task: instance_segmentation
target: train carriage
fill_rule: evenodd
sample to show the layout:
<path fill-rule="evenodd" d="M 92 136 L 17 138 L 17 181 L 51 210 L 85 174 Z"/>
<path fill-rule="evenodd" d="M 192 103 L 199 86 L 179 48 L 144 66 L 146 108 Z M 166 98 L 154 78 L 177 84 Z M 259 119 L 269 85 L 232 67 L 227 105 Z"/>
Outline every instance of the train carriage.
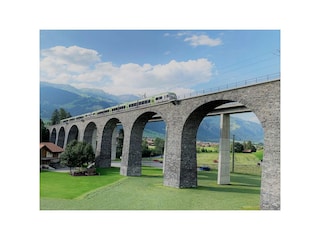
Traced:
<path fill-rule="evenodd" d="M 124 111 L 130 109 L 146 106 L 169 101 L 176 100 L 177 98 L 176 94 L 172 92 L 168 92 L 157 95 L 151 97 L 138 100 L 127 103 L 125 103 L 114 106 L 100 110 L 90 113 L 88 113 L 81 115 L 61 120 L 60 123 L 67 123 L 72 120 L 81 119 L 85 117 L 87 117 L 104 114 L 109 114 L 113 112 Z"/>

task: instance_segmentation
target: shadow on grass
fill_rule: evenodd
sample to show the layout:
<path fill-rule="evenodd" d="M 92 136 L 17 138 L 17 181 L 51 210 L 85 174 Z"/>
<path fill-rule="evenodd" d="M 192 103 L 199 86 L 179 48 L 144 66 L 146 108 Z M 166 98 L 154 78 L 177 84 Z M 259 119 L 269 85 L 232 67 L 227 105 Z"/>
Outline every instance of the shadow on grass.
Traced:
<path fill-rule="evenodd" d="M 236 173 L 231 175 L 231 184 L 227 185 L 223 185 L 209 186 L 217 181 L 217 171 L 210 171 L 206 172 L 204 171 L 202 172 L 198 172 L 197 176 L 198 180 L 198 187 L 193 189 L 196 190 L 205 191 L 226 192 L 254 194 L 260 194 L 260 189 L 261 181 L 259 176 L 254 175 L 240 174 Z M 148 179 L 159 179 L 163 179 L 162 170 L 157 168 L 149 167 L 143 167 L 142 172 L 140 177 Z M 110 171 L 114 172 L 119 171 L 115 169 Z"/>
<path fill-rule="evenodd" d="M 97 168 L 96 170 L 98 174 L 99 172 L 99 175 L 108 175 L 115 174 L 119 174 L 120 170 L 120 168 L 116 167 L 112 167 L 108 168 Z"/>
<path fill-rule="evenodd" d="M 154 175 L 142 174 L 141 177 L 148 178 L 163 178 L 163 175 Z"/>
<path fill-rule="evenodd" d="M 231 173 L 230 178 L 231 183 L 232 181 L 232 185 L 240 186 L 259 187 L 261 186 L 261 177 L 256 175 L 243 174 L 239 173 Z M 217 175 L 218 175 L 216 171 L 209 171 L 207 172 L 202 172 L 198 173 L 198 180 L 207 181 L 217 181 Z"/>

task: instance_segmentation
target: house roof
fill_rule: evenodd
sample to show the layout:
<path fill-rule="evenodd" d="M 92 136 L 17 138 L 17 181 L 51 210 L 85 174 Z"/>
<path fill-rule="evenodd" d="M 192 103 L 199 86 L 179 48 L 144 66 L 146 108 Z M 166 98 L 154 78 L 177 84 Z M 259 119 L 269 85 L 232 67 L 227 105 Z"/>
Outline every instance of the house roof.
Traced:
<path fill-rule="evenodd" d="M 42 149 L 44 147 L 48 148 L 50 152 L 55 153 L 59 153 L 64 151 L 63 148 L 62 148 L 58 146 L 53 143 L 49 142 L 41 142 L 40 145 L 40 149 Z"/>

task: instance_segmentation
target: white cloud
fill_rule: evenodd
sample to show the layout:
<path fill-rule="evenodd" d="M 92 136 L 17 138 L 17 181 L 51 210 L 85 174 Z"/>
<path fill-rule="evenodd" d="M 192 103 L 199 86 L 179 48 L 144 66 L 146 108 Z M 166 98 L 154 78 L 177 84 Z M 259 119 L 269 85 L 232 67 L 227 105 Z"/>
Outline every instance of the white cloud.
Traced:
<path fill-rule="evenodd" d="M 206 35 L 193 35 L 190 37 L 188 37 L 184 39 L 185 42 L 189 42 L 191 46 L 201 46 L 199 45 L 214 47 L 222 44 L 222 42 L 220 38 L 217 38 L 213 39 Z"/>
<path fill-rule="evenodd" d="M 145 93 L 150 96 L 165 91 L 176 91 L 180 94 L 190 93 L 195 85 L 208 82 L 212 76 L 214 64 L 205 58 L 178 62 L 173 60 L 168 63 L 155 65 L 147 64 L 141 65 L 134 63 L 129 63 L 118 66 L 114 65 L 110 62 L 101 62 L 99 55 L 95 50 L 81 48 L 76 46 L 67 48 L 65 47 L 56 47 L 41 51 L 42 58 L 40 63 L 41 81 L 46 81 L 56 83 L 70 84 L 76 87 L 83 87 L 100 88 L 112 94 L 138 94 Z"/>
<path fill-rule="evenodd" d="M 41 51 L 41 55 L 45 58 L 49 58 L 54 59 L 60 63 L 70 63 L 80 65 L 88 65 L 94 62 L 96 62 L 100 61 L 100 57 L 96 51 L 91 49 L 82 48 L 77 46 L 66 47 L 62 46 L 57 46 L 52 48 L 43 50 Z"/>
<path fill-rule="evenodd" d="M 88 70 L 90 66 L 100 61 L 100 58 L 98 54 L 95 50 L 87 49 L 76 46 L 67 47 L 61 46 L 57 46 L 52 48 L 43 50 L 41 52 L 41 61 L 40 65 L 41 69 L 45 69 L 47 74 L 50 76 L 54 76 L 60 73 L 65 73 L 69 72 L 70 73 L 74 72 L 75 73 L 84 72 Z"/>

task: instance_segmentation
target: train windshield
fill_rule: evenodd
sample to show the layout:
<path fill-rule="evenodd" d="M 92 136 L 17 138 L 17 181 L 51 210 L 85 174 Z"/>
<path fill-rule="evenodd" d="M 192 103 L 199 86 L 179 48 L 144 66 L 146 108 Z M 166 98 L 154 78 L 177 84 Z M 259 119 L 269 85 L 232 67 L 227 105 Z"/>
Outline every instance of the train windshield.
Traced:
<path fill-rule="evenodd" d="M 167 97 L 171 100 L 172 99 L 177 99 L 177 97 L 175 93 L 168 93 Z"/>

